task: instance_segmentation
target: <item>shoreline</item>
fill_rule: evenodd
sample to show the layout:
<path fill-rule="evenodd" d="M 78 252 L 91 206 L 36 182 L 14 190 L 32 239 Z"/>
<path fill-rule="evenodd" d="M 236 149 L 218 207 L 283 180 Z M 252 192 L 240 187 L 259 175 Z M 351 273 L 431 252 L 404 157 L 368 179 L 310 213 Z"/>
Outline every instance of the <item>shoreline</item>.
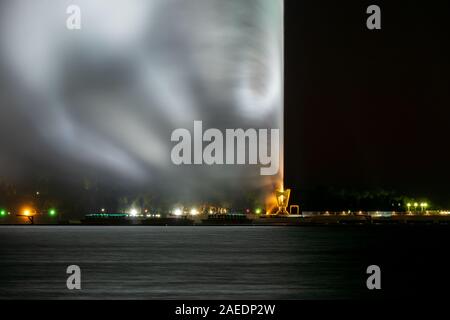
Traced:
<path fill-rule="evenodd" d="M 5 226 L 53 226 L 57 227 L 60 226 L 79 227 L 90 226 L 94 227 L 98 226 L 111 227 L 168 227 L 166 226 L 175 227 L 343 227 L 354 226 L 358 227 L 371 226 L 375 227 L 380 226 L 421 226 L 444 227 L 450 227 L 450 219 L 437 219 L 431 220 L 407 220 L 395 221 L 391 220 L 383 221 L 369 221 L 365 222 L 349 221 L 341 221 L 337 220 L 331 221 L 314 221 L 270 222 L 252 222 L 248 223 L 234 222 L 230 221 L 226 223 L 211 223 L 205 222 L 197 223 L 193 222 L 185 223 L 173 223 L 169 222 L 165 223 L 153 223 L 149 222 L 143 223 L 129 223 L 125 222 L 121 223 L 110 223 L 106 222 L 90 223 L 36 223 L 32 224 L 20 223 L 8 223 L 0 224 L 0 227 Z"/>

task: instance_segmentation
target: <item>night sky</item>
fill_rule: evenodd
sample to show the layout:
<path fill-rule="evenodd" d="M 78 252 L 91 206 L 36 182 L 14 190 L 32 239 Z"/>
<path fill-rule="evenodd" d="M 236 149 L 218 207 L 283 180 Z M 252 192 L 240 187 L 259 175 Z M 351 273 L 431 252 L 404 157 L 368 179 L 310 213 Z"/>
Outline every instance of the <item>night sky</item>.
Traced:
<path fill-rule="evenodd" d="M 285 75 L 286 185 L 293 187 L 295 196 L 301 202 L 302 191 L 322 186 L 337 188 L 354 188 L 362 190 L 380 188 L 391 190 L 414 197 L 426 197 L 445 206 L 450 204 L 449 190 L 450 172 L 448 165 L 450 98 L 449 38 L 450 8 L 448 1 L 419 2 L 405 1 L 355 1 L 347 2 L 325 1 L 286 1 Z M 380 5 L 382 13 L 382 30 L 368 30 L 366 26 L 366 7 L 371 4 Z"/>

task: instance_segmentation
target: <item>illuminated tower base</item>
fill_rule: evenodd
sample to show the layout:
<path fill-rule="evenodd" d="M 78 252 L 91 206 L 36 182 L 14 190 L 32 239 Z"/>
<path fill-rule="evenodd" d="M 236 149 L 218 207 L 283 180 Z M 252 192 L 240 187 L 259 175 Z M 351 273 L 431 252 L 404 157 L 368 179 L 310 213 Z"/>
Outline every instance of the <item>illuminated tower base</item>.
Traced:
<path fill-rule="evenodd" d="M 275 193 L 276 198 L 277 202 L 277 211 L 273 214 L 278 215 L 289 215 L 289 213 L 287 210 L 288 205 L 290 196 L 290 189 L 285 189 L 287 190 L 276 190 Z"/>

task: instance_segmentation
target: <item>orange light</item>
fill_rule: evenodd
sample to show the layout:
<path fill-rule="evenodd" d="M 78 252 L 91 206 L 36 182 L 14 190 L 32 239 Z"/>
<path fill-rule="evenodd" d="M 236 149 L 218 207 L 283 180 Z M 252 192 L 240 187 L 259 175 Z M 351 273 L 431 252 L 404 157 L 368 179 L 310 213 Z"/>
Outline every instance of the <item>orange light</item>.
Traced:
<path fill-rule="evenodd" d="M 32 216 L 36 214 L 35 210 L 29 207 L 25 207 L 21 210 L 21 214 L 25 216 Z"/>
<path fill-rule="evenodd" d="M 275 192 L 273 192 L 273 190 L 277 190 L 283 192 L 284 190 L 284 183 L 282 178 L 277 180 L 272 186 L 271 192 L 266 196 L 265 201 L 265 210 L 266 214 L 271 214 L 275 212 L 278 206 L 277 202 L 278 204 L 277 198 Z"/>

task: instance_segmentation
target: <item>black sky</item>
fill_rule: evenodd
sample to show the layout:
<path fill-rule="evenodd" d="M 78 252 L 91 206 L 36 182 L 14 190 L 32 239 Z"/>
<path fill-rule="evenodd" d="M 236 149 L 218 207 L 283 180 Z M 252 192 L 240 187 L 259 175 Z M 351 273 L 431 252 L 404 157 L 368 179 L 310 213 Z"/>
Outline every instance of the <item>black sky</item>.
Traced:
<path fill-rule="evenodd" d="M 382 188 L 394 190 L 413 196 L 423 196 L 450 206 L 449 188 L 450 172 L 448 165 L 450 102 L 450 53 L 448 45 L 449 40 L 450 6 L 448 1 L 419 2 L 407 1 L 287 1 L 285 15 L 285 128 L 286 184 L 294 188 L 295 195 L 301 198 L 301 191 L 319 186 L 330 186 L 340 188 Z M 366 28 L 366 8 L 371 4 L 380 5 L 382 12 L 382 29 L 371 31 Z"/>

